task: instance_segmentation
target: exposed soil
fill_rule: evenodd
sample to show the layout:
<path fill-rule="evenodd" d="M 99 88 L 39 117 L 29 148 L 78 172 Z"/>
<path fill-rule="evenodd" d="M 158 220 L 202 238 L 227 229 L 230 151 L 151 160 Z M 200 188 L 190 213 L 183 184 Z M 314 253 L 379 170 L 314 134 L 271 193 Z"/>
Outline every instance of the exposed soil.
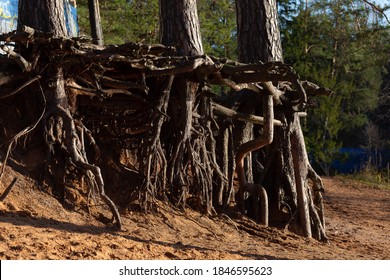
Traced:
<path fill-rule="evenodd" d="M 325 205 L 329 242 L 325 243 L 301 237 L 284 230 L 264 227 L 244 218 L 229 218 L 225 215 L 209 218 L 190 210 L 183 212 L 173 210 L 162 204 L 154 215 L 136 212 L 122 212 L 124 231 L 117 232 L 102 222 L 111 215 L 103 206 L 95 207 L 93 216 L 81 209 L 67 210 L 52 196 L 41 190 L 35 181 L 7 168 L 0 184 L 0 259 L 390 259 L 390 191 L 365 186 L 352 181 L 336 178 L 324 178 L 325 190 Z"/>

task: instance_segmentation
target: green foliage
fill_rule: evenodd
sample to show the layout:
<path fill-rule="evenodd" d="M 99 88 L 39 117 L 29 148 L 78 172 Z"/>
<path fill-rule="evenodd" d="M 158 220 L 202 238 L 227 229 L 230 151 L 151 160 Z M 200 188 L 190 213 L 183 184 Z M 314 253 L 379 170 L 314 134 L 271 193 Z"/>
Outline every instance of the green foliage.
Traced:
<path fill-rule="evenodd" d="M 198 0 L 198 7 L 201 30 L 205 53 L 215 55 L 221 57 L 225 57 L 235 59 L 237 56 L 237 48 L 235 6 L 235 1 L 229 0 L 209 1 L 211 0 Z"/>
<path fill-rule="evenodd" d="M 386 168 L 382 169 L 379 169 L 369 161 L 368 161 L 366 165 L 363 169 L 356 172 L 354 174 L 348 175 L 343 176 L 344 178 L 357 181 L 364 183 L 364 185 L 374 187 L 372 188 L 386 189 L 390 190 L 390 168 L 389 164 Z"/>
<path fill-rule="evenodd" d="M 388 58 L 389 40 L 389 29 L 381 25 L 379 20 L 372 16 L 372 12 L 363 5 L 357 5 L 348 0 L 319 0 L 317 1 L 296 1 L 295 6 L 290 3 L 282 3 L 282 7 L 295 8 L 296 17 L 282 17 L 283 32 L 282 36 L 284 52 L 286 62 L 292 64 L 301 77 L 314 82 L 322 86 L 331 88 L 335 93 L 329 97 L 319 97 L 319 108 L 309 109 L 309 116 L 305 125 L 305 132 L 308 150 L 325 172 L 329 171 L 329 164 L 337 155 L 338 147 L 357 147 L 366 145 L 365 128 L 368 123 L 368 115 L 377 107 L 381 81 L 381 70 Z"/>
<path fill-rule="evenodd" d="M 382 75 L 383 79 L 381 86 L 381 90 L 378 103 L 378 106 L 375 111 L 370 117 L 374 125 L 378 131 L 378 133 L 383 140 L 381 141 L 383 148 L 390 149 L 390 125 L 389 127 L 390 121 L 390 60 L 388 60 L 387 65 L 383 69 Z"/>
<path fill-rule="evenodd" d="M 100 8 L 102 23 L 104 42 L 107 44 L 121 44 L 129 41 L 150 44 L 159 42 L 159 13 L 158 0 L 100 0 Z M 206 54 L 233 59 L 237 59 L 237 48 L 235 8 L 235 0 L 198 0 L 198 9 L 203 45 Z M 79 22 L 81 34 L 90 34 L 90 30 L 88 8 L 88 0 L 78 0 L 78 6 Z M 214 92 L 219 93 L 225 90 L 224 87 L 217 86 L 213 86 Z"/>
<path fill-rule="evenodd" d="M 159 15 L 158 0 L 100 0 L 100 8 L 104 40 L 106 44 L 119 44 L 131 41 L 134 42 L 142 42 L 148 44 L 159 42 Z M 198 0 L 198 9 L 204 48 L 206 53 L 222 57 L 227 57 L 233 59 L 237 57 L 235 6 L 234 0 Z M 78 6 L 79 22 L 81 34 L 90 34 L 89 16 L 88 9 L 88 0 L 78 0 Z"/>
<path fill-rule="evenodd" d="M 100 8 L 104 40 L 106 44 L 121 44 L 127 42 L 142 42 L 148 44 L 157 43 L 159 39 L 158 31 L 159 29 L 159 21 L 158 0 L 100 0 Z M 90 34 L 88 7 L 88 0 L 79 0 L 78 4 L 79 22 L 81 34 Z"/>

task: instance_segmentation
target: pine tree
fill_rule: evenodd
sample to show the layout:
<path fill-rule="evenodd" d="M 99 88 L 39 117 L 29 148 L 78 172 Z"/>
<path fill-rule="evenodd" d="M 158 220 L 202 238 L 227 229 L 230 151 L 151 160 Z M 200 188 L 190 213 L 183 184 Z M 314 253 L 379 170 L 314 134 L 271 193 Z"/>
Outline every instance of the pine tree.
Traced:
<path fill-rule="evenodd" d="M 208 0 L 198 1 L 198 6 L 200 21 L 201 31 L 204 47 L 207 54 L 234 59 L 237 57 L 236 19 L 235 12 L 235 4 L 233 0 L 212 1 Z"/>
<path fill-rule="evenodd" d="M 381 81 L 381 69 L 386 59 L 386 49 L 389 33 L 379 20 L 373 19 L 370 9 L 366 9 L 364 5 L 352 5 L 350 1 L 323 1 L 301 2 L 297 11 L 297 16 L 285 22 L 285 31 L 282 35 L 286 62 L 292 64 L 303 79 L 307 79 L 325 87 L 331 88 L 335 93 L 330 96 L 320 96 L 316 98 L 319 107 L 308 110 L 313 117 L 307 119 L 305 126 L 306 138 L 309 151 L 322 171 L 326 173 L 330 173 L 330 164 L 338 155 L 338 151 L 341 146 L 348 147 L 359 147 L 367 145 L 365 134 L 361 133 L 368 124 L 368 114 L 377 107 L 379 88 Z"/>

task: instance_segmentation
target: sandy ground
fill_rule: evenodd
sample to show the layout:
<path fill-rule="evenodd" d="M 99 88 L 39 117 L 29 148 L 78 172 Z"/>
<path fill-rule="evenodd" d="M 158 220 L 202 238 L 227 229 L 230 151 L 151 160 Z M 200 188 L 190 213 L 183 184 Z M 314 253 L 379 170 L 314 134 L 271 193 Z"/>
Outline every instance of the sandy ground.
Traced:
<path fill-rule="evenodd" d="M 192 211 L 178 212 L 161 205 L 155 215 L 135 212 L 122 213 L 124 229 L 118 233 L 81 209 L 71 211 L 64 209 L 58 201 L 47 193 L 40 191 L 35 182 L 11 170 L 7 169 L 0 184 L 0 259 L 385 259 L 390 260 L 390 191 L 365 186 L 352 181 L 338 178 L 324 178 L 325 189 L 325 205 L 329 242 L 324 243 L 298 236 L 287 231 L 260 226 L 247 219 L 233 219 L 223 216 L 209 218 Z M 101 213 L 108 217 L 108 212 L 103 209 Z"/>

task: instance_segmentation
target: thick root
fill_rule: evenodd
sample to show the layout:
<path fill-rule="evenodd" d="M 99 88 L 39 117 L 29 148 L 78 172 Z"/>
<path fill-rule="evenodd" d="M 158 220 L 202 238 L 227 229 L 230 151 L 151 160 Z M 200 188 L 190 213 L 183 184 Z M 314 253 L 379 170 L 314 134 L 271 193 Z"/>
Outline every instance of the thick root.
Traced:
<path fill-rule="evenodd" d="M 99 194 L 102 200 L 107 204 L 116 220 L 117 229 L 121 230 L 122 226 L 121 218 L 117 208 L 113 201 L 105 194 L 104 181 L 99 167 L 88 163 L 87 159 L 83 156 L 81 147 L 83 144 L 79 139 L 74 121 L 69 111 L 60 107 L 57 107 L 56 113 L 62 120 L 63 133 L 67 136 L 63 139 L 66 150 L 73 164 L 74 164 L 79 168 L 87 172 L 91 172 L 94 176 L 88 176 L 94 180 L 98 188 Z"/>
<path fill-rule="evenodd" d="M 251 152 L 262 148 L 270 144 L 273 140 L 274 131 L 273 122 L 274 118 L 273 107 L 273 99 L 271 95 L 266 95 L 263 99 L 264 128 L 262 135 L 255 139 L 245 143 L 241 145 L 238 149 L 236 157 L 236 170 L 238 177 L 239 182 L 238 199 L 239 206 L 242 207 L 244 206 L 244 191 L 254 188 L 252 184 L 248 184 L 245 173 L 244 166 L 244 160 L 247 155 Z M 257 185 L 255 193 L 260 196 L 262 210 L 261 213 L 262 216 L 260 220 L 266 225 L 268 226 L 268 200 L 267 195 L 265 190 L 261 185 Z"/>

